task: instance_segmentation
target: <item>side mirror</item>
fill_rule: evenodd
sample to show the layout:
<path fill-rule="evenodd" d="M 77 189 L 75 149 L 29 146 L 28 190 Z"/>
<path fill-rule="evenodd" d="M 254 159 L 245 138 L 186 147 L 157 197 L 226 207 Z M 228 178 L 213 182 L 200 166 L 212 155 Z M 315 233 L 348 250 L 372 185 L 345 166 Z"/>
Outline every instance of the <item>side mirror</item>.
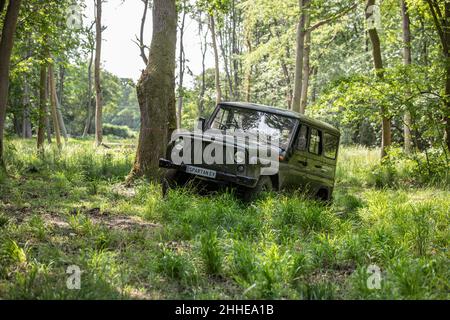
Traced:
<path fill-rule="evenodd" d="M 204 131 L 205 129 L 206 119 L 202 117 L 201 116 L 198 120 L 197 127 L 198 130 Z"/>

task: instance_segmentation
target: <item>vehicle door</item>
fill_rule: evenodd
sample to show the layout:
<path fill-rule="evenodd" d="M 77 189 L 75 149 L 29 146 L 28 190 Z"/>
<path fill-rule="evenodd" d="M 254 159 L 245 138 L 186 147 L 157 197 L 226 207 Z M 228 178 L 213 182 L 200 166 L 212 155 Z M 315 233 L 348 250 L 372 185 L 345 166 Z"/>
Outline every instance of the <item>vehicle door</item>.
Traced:
<path fill-rule="evenodd" d="M 309 169 L 308 164 L 307 150 L 308 144 L 309 126 L 301 122 L 300 124 L 297 137 L 294 143 L 293 148 L 292 154 L 288 160 L 280 167 L 282 175 L 283 183 L 283 187 L 287 189 L 304 189 L 308 181 L 307 177 Z"/>

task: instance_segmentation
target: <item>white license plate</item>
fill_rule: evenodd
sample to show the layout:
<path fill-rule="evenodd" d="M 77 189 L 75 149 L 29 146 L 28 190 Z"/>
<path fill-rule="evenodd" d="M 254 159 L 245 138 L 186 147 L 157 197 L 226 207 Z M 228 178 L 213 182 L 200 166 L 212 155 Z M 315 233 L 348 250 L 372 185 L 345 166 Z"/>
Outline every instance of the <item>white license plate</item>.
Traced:
<path fill-rule="evenodd" d="M 186 168 L 186 172 L 190 174 L 201 176 L 213 179 L 217 178 L 216 177 L 216 171 L 212 170 L 205 169 L 196 167 L 188 166 Z"/>

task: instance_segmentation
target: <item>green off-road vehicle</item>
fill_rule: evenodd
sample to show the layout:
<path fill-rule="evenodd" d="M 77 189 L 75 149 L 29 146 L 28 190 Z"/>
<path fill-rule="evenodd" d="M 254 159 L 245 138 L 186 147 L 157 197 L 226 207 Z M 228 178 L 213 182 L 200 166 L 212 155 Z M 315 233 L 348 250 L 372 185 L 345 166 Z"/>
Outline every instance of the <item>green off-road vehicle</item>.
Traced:
<path fill-rule="evenodd" d="M 221 103 L 216 108 L 208 120 L 200 119 L 198 127 L 195 131 L 178 131 L 174 133 L 168 147 L 166 157 L 160 160 L 160 167 L 168 169 L 166 175 L 165 188 L 184 185 L 191 180 L 209 184 L 234 186 L 248 199 L 254 199 L 260 192 L 284 190 L 301 190 L 326 202 L 331 199 L 334 187 L 336 166 L 340 137 L 340 132 L 330 125 L 291 111 L 266 106 L 247 103 Z"/>

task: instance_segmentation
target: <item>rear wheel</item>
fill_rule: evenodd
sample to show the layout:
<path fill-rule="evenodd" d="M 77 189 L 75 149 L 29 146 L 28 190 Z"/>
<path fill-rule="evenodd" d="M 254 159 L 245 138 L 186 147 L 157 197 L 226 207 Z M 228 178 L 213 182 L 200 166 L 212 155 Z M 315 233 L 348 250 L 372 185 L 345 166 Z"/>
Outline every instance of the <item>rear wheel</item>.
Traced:
<path fill-rule="evenodd" d="M 273 186 L 271 178 L 268 176 L 261 176 L 257 184 L 254 188 L 249 188 L 245 190 L 244 195 L 244 200 L 249 202 L 254 200 L 263 193 L 268 192 L 272 192 L 273 190 Z"/>

